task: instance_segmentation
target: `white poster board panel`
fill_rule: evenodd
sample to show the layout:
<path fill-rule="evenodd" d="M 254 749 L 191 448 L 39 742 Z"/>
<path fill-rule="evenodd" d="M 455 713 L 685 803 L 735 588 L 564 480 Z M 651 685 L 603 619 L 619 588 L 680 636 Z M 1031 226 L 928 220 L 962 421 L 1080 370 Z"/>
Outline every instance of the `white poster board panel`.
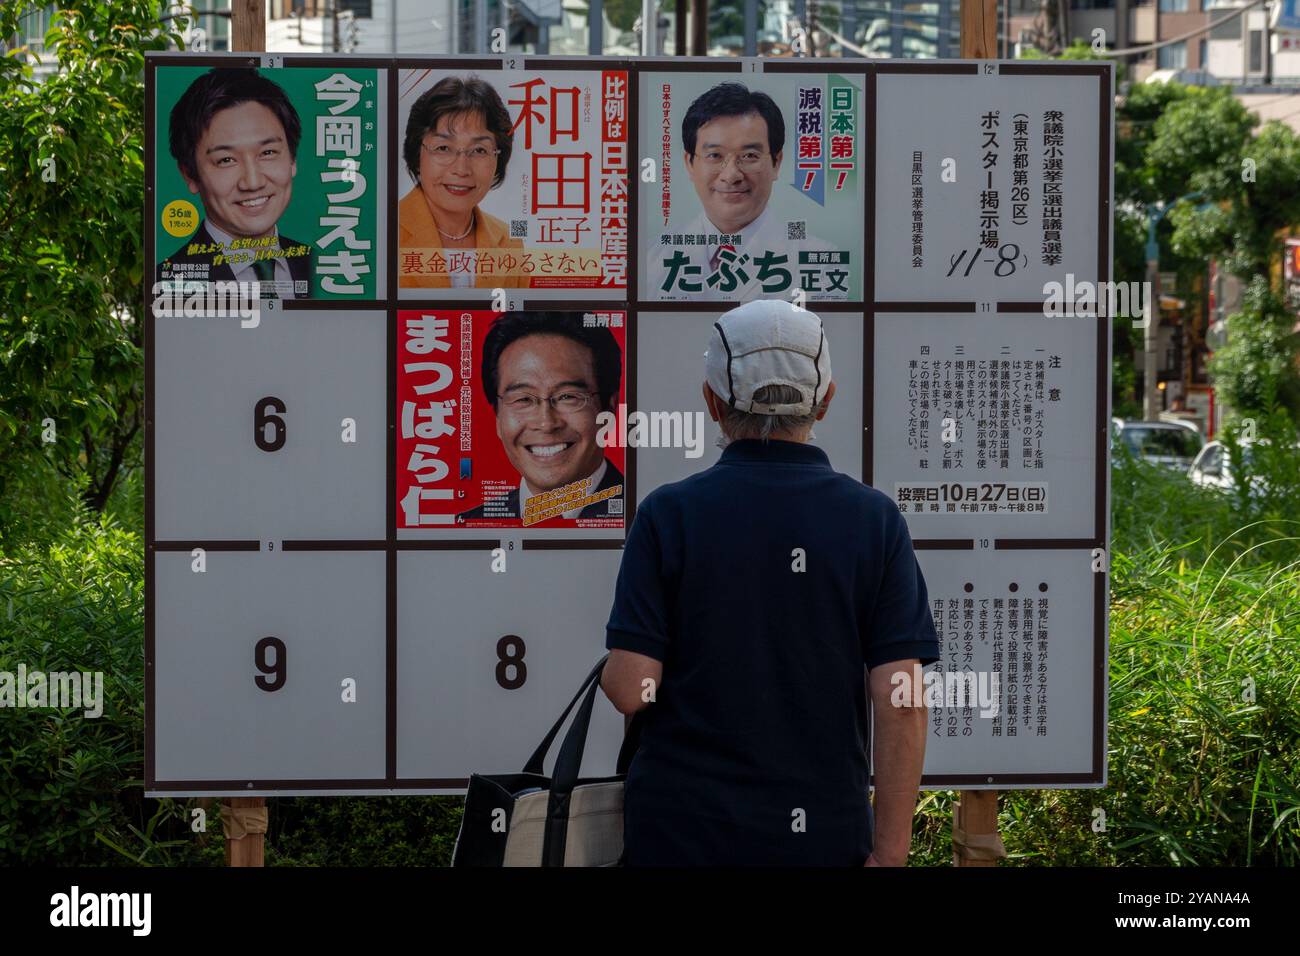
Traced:
<path fill-rule="evenodd" d="M 1102 155 L 1098 119 L 1104 85 L 1096 73 L 1007 75 L 992 71 L 994 64 L 982 64 L 978 74 L 882 72 L 877 79 L 875 205 L 875 301 L 962 302 L 1043 301 L 1045 282 L 1064 282 L 1068 272 L 1078 281 L 1094 282 L 1108 277 L 1110 264 L 1098 261 L 1100 217 L 1099 164 L 1110 160 Z"/>
<path fill-rule="evenodd" d="M 243 328 L 239 316 L 154 318 L 155 460 L 154 486 L 155 536 L 161 540 L 250 539 L 381 539 L 385 532 L 386 325 L 384 313 L 337 310 L 285 311 L 279 303 L 263 303 L 257 325 Z"/>
<path fill-rule="evenodd" d="M 621 550 L 515 550 L 505 553 L 506 572 L 493 572 L 491 551 L 403 551 L 397 555 L 397 631 L 398 665 L 397 776 L 401 779 L 465 780 L 472 773 L 519 772 L 587 674 L 604 653 L 605 632 L 621 555 Z M 591 776 L 613 774 L 624 721 L 602 692 L 598 692 L 589 730 L 582 773 Z M 561 742 L 557 737 L 546 763 L 548 772 Z"/>
<path fill-rule="evenodd" d="M 1006 780 L 1006 775 L 1033 775 L 1042 785 L 1067 786 L 1071 781 L 1043 779 L 1061 775 L 1089 775 L 1094 772 L 1095 738 L 1104 732 L 1105 695 L 1096 696 L 1099 683 L 1104 687 L 1104 654 L 1098 660 L 1092 557 L 1085 550 L 977 551 L 918 550 L 940 641 L 941 660 L 925 671 L 944 675 L 971 674 L 978 697 L 972 707 L 930 702 L 924 771 L 925 776 L 978 775 L 987 779 L 962 782 L 1005 789 L 1028 784 L 1027 780 Z"/>
<path fill-rule="evenodd" d="M 385 720 L 384 555 L 378 552 L 277 552 L 207 551 L 200 573 L 190 552 L 158 552 L 154 557 L 156 579 L 155 755 L 158 789 L 189 780 L 243 781 L 257 783 L 302 780 L 383 781 L 385 769 Z M 354 682 L 355 699 L 349 702 L 345 680 Z"/>
<path fill-rule="evenodd" d="M 978 314 L 882 313 L 875 317 L 876 370 L 873 379 L 873 484 L 898 502 L 914 538 L 1008 537 L 1093 539 L 1097 488 L 1096 429 L 1106 425 L 1098 419 L 1097 372 L 1097 323 L 1109 320 L 1084 317 L 1049 318 L 1033 313 Z"/>

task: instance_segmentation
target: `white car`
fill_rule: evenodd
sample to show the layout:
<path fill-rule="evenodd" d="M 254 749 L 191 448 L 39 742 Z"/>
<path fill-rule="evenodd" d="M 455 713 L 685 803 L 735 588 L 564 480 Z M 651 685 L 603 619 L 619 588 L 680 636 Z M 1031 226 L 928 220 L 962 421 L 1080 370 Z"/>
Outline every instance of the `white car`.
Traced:
<path fill-rule="evenodd" d="M 1236 489 L 1236 479 L 1232 473 L 1228 450 L 1224 444 L 1216 440 L 1205 445 L 1188 470 L 1188 477 L 1194 483 L 1203 487 L 1213 488 L 1227 492 Z M 1260 439 L 1255 442 L 1241 441 L 1242 454 L 1248 467 L 1252 461 L 1254 445 L 1267 445 L 1268 439 Z M 1267 489 L 1266 479 L 1261 475 L 1251 476 L 1250 492 L 1252 496 L 1264 493 Z"/>
<path fill-rule="evenodd" d="M 1194 484 L 1226 491 L 1232 490 L 1235 485 L 1231 472 L 1228 451 L 1224 444 L 1216 440 L 1207 443 L 1193 461 L 1188 470 L 1188 477 Z M 1243 445 L 1243 454 L 1250 455 L 1250 445 Z"/>
<path fill-rule="evenodd" d="M 1150 463 L 1164 466 L 1185 473 L 1204 443 L 1199 431 L 1190 423 L 1165 421 L 1131 421 L 1114 418 L 1112 434 L 1114 444 L 1121 442 L 1135 455 Z"/>

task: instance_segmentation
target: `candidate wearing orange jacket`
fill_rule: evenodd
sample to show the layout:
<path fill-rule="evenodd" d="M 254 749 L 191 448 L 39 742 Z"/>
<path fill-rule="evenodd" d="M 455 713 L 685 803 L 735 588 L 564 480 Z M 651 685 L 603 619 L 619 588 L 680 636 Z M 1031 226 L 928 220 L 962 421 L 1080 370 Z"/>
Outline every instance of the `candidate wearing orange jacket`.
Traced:
<path fill-rule="evenodd" d="M 523 240 L 510 237 L 507 223 L 482 211 L 478 203 L 503 180 L 513 146 L 509 114 L 496 91 L 486 82 L 474 76 L 469 78 L 446 77 L 420 96 L 411 108 L 405 131 L 403 154 L 407 169 L 416 185 L 398 204 L 399 251 L 441 249 L 450 264 L 456 251 L 464 251 L 446 274 L 404 274 L 399 270 L 399 288 L 527 288 L 531 282 L 527 275 L 503 275 L 495 262 L 491 270 L 479 268 L 482 250 L 523 249 Z"/>

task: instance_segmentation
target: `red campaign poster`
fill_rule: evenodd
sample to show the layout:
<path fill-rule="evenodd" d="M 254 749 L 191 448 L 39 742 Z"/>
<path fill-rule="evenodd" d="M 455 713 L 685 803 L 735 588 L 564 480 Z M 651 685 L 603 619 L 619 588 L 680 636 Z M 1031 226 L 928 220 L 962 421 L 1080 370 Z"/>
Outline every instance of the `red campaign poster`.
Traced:
<path fill-rule="evenodd" d="M 625 451 L 614 423 L 625 398 L 626 344 L 625 312 L 617 311 L 565 312 L 507 312 L 448 310 L 406 310 L 398 312 L 397 359 L 397 529 L 475 528 L 623 528 Z"/>

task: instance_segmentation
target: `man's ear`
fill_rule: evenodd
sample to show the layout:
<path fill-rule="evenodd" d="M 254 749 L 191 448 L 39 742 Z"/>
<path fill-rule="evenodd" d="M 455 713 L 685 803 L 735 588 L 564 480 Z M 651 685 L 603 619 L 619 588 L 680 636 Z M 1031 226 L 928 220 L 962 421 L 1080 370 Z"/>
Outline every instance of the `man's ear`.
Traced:
<path fill-rule="evenodd" d="M 707 382 L 703 382 L 703 396 L 712 421 L 717 422 L 720 420 L 720 414 L 717 397 Z"/>
<path fill-rule="evenodd" d="M 182 170 L 179 170 L 190 192 L 195 195 L 199 194 L 200 188 L 199 182 L 195 179 L 191 179 L 189 175 Z"/>
<path fill-rule="evenodd" d="M 829 384 L 826 392 L 824 396 L 819 410 L 816 415 L 816 420 L 821 421 L 824 417 L 828 409 L 836 390 L 835 382 L 832 380 Z"/>
<path fill-rule="evenodd" d="M 783 151 L 778 151 L 773 153 L 774 169 L 774 173 L 779 175 L 783 155 Z"/>

